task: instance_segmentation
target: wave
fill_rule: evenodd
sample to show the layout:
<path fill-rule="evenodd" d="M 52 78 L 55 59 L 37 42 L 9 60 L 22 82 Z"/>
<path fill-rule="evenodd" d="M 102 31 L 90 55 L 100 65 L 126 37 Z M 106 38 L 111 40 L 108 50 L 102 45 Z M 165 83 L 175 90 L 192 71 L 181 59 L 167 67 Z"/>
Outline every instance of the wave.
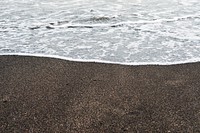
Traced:
<path fill-rule="evenodd" d="M 115 27 L 130 26 L 134 24 L 134 25 L 139 24 L 152 24 L 159 23 L 172 22 L 185 20 L 189 19 L 193 19 L 197 18 L 200 19 L 200 14 L 195 14 L 191 15 L 188 15 L 177 17 L 167 19 L 165 18 L 161 19 L 147 20 L 129 21 L 125 21 L 114 23 L 111 22 L 109 23 L 110 18 L 108 17 L 94 17 L 89 19 L 88 21 L 106 21 L 106 23 L 89 24 L 77 23 L 73 23 L 67 20 L 64 20 L 55 22 L 51 22 L 47 24 L 43 23 L 37 24 L 36 26 L 28 27 L 31 29 L 37 29 L 41 27 L 42 26 L 46 26 L 47 29 L 62 28 L 88 28 L 105 27 Z"/>

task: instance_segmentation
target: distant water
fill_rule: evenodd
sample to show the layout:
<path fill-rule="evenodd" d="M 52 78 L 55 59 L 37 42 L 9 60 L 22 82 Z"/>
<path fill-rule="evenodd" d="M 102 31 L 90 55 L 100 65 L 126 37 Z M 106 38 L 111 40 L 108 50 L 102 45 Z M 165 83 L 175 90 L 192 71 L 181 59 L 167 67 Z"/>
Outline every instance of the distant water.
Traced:
<path fill-rule="evenodd" d="M 200 58 L 200 0 L 0 0 L 0 54 L 17 53 L 52 55 L 54 55 L 66 57 L 74 59 L 91 60 L 98 60 L 125 63 L 143 62 L 147 63 L 158 62 L 162 63 L 167 62 L 178 62 Z"/>

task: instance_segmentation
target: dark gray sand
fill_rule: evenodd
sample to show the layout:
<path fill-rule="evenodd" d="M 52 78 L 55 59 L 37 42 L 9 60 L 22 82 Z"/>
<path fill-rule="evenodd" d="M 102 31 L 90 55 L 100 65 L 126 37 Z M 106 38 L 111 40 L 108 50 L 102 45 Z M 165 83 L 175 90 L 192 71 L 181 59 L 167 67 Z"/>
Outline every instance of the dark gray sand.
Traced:
<path fill-rule="evenodd" d="M 0 133 L 9 133 L 13 132 L 20 133 L 53 133 L 57 132 L 82 133 L 95 133 L 99 132 L 106 133 L 118 133 L 127 132 L 131 133 L 138 132 L 200 132 L 200 63 L 195 63 L 167 66 L 128 66 L 94 63 L 82 63 L 56 59 L 36 57 L 0 56 Z"/>

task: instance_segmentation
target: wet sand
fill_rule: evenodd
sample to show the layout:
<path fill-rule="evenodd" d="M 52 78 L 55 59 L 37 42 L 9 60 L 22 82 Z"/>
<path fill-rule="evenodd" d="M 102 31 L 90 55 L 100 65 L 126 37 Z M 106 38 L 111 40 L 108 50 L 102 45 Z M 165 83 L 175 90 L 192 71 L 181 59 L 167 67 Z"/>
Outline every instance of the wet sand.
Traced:
<path fill-rule="evenodd" d="M 200 63 L 192 63 L 179 65 L 163 66 L 158 66 L 154 65 L 148 66 L 128 66 L 97 63 L 83 63 L 56 59 L 36 57 L 4 56 L 0 56 L 0 130 L 3 133 L 17 132 L 22 133 L 40 133 L 44 132 L 49 133 L 61 132 L 74 133 L 95 133 L 100 132 L 104 133 L 141 132 L 200 132 Z"/>

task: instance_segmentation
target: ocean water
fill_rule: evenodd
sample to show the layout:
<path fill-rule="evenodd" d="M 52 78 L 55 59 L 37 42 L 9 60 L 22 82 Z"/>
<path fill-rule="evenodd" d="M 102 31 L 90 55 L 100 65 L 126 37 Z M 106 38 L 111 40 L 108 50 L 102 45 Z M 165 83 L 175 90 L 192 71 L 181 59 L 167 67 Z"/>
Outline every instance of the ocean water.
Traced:
<path fill-rule="evenodd" d="M 132 64 L 136 63 L 143 64 L 150 64 L 155 63 L 160 64 L 196 61 L 200 61 L 200 0 L 0 0 L 0 54 L 15 54 L 52 56 L 66 58 L 74 60 L 111 62 L 123 64 Z"/>

